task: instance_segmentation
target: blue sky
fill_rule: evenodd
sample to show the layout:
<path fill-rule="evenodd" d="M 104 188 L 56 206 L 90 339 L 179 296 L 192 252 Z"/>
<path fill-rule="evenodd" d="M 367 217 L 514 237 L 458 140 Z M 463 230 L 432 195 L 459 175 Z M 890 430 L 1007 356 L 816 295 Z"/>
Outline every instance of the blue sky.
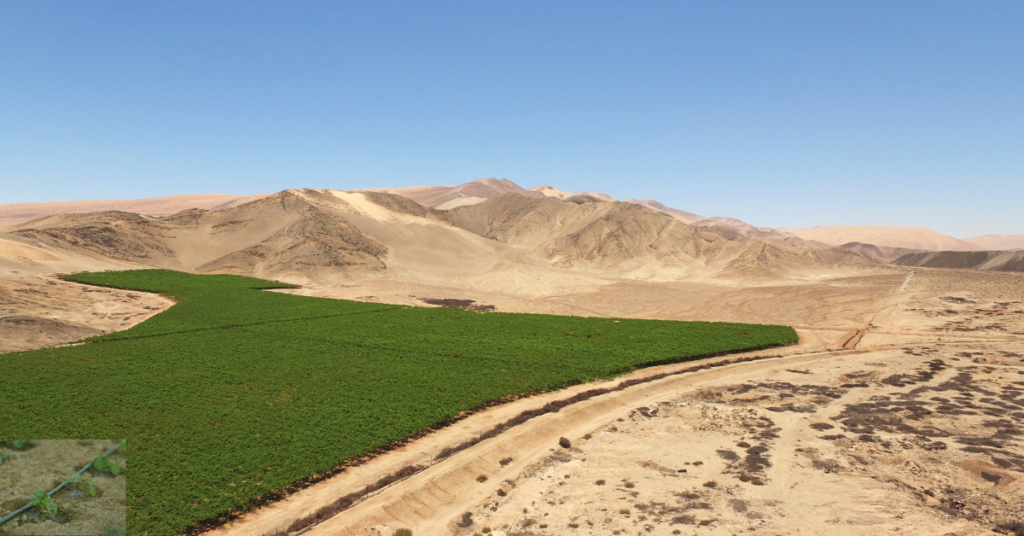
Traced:
<path fill-rule="evenodd" d="M 302 187 L 346 189 L 458 183 L 486 177 L 507 178 L 525 187 L 546 183 L 568 191 L 599 190 L 620 198 L 650 198 L 698 214 L 734 216 L 759 226 L 786 227 L 851 224 L 921 225 L 957 236 L 1024 233 L 1024 2 L 909 2 L 745 2 L 253 2 L 61 2 L 0 0 L 0 203 L 86 199 L 110 199 L 211 192 L 244 194 Z"/>

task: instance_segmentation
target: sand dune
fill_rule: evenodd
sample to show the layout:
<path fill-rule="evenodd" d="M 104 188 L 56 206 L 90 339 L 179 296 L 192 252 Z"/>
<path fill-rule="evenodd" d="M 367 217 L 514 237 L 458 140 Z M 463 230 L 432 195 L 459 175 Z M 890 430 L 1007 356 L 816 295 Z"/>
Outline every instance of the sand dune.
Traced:
<path fill-rule="evenodd" d="M 259 194 L 244 196 L 224 194 L 187 194 L 153 198 L 113 200 L 76 201 L 41 203 L 19 203 L 0 205 L 0 227 L 15 225 L 51 215 L 69 213 L 83 213 L 113 211 L 122 211 L 154 216 L 163 216 L 194 208 L 213 210 L 234 206 L 263 197 L 269 194 Z"/>
<path fill-rule="evenodd" d="M 804 239 L 817 241 L 834 246 L 839 246 L 852 242 L 857 242 L 884 247 L 939 251 L 978 251 L 984 249 L 980 246 L 939 233 L 930 229 L 918 227 L 851 226 L 830 226 L 801 229 L 779 229 L 780 232 L 788 233 Z"/>
<path fill-rule="evenodd" d="M 365 191 L 379 192 L 402 196 L 428 207 L 433 208 L 448 209 L 478 203 L 494 196 L 509 192 L 528 197 L 544 197 L 541 193 L 527 190 L 506 179 L 487 178 L 473 181 L 457 186 L 423 186 L 387 189 L 373 188 Z"/>
<path fill-rule="evenodd" d="M 540 193 L 547 197 L 553 197 L 557 199 L 564 199 L 575 196 L 588 196 L 603 201 L 612 202 L 617 200 L 608 194 L 597 192 L 582 192 L 572 193 L 561 190 L 548 185 L 543 185 L 541 186 L 535 186 L 529 190 Z"/>
<path fill-rule="evenodd" d="M 1024 234 L 1017 234 L 1015 235 L 987 235 L 965 239 L 964 241 L 979 247 L 985 250 L 1017 250 L 1024 249 Z"/>

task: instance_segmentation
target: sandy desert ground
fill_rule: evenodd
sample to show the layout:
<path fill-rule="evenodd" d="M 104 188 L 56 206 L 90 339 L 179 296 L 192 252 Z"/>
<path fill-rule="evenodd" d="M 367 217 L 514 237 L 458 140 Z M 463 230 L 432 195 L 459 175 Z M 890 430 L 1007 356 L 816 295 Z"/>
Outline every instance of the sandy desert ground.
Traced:
<path fill-rule="evenodd" d="M 124 330 L 149 318 L 173 305 L 173 301 L 163 296 L 112 289 L 85 286 L 66 282 L 55 277 L 35 274 L 8 274 L 0 278 L 0 333 L 0 353 L 54 346 L 109 332 Z"/>

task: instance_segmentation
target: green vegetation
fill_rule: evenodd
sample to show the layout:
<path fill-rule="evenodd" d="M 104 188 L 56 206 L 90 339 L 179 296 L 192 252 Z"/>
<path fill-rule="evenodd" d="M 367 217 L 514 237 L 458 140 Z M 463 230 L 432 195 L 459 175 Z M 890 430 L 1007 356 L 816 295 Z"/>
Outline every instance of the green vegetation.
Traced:
<path fill-rule="evenodd" d="M 55 515 L 58 510 L 58 506 L 45 491 L 40 490 L 35 493 L 32 505 L 37 507 L 42 515 Z"/>
<path fill-rule="evenodd" d="M 91 497 L 96 497 L 96 491 L 93 483 L 91 479 L 82 475 L 74 475 L 66 482 L 76 485 L 80 491 L 88 493 Z"/>
<path fill-rule="evenodd" d="M 97 474 L 101 475 L 108 472 L 111 476 L 116 476 L 120 474 L 123 469 L 119 463 L 110 459 L 106 456 L 100 455 L 93 461 L 92 468 Z"/>
<path fill-rule="evenodd" d="M 156 536 L 178 533 L 197 522 L 243 507 L 247 502 L 431 426 L 447 422 L 464 411 L 510 394 L 556 389 L 654 364 L 683 361 L 706 355 L 793 343 L 798 337 L 789 327 L 738 324 L 565 317 L 406 307 L 304 297 L 256 290 L 287 286 L 257 279 L 226 275 L 202 276 L 155 270 L 68 275 L 70 281 L 167 294 L 178 304 L 127 331 L 87 339 L 88 344 L 1 355 L 0 393 L 11 402 L 0 407 L 0 434 L 21 434 L 55 438 L 128 437 L 135 448 L 128 491 L 129 533 Z"/>

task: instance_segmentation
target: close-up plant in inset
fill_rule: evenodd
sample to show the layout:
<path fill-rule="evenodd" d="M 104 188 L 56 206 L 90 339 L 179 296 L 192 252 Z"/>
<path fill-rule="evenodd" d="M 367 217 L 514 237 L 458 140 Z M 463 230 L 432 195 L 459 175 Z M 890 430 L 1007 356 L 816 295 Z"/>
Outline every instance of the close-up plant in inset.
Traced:
<path fill-rule="evenodd" d="M 70 484 L 75 484 L 79 491 L 86 492 L 92 497 L 96 497 L 96 489 L 91 479 L 82 475 L 75 475 L 67 481 Z"/>
<path fill-rule="evenodd" d="M 10 460 L 16 459 L 17 457 L 18 456 L 12 454 L 0 453 L 0 465 L 2 465 L 5 461 Z"/>
<path fill-rule="evenodd" d="M 35 493 L 32 505 L 38 507 L 42 515 L 56 515 L 58 508 L 58 506 L 45 491 L 40 490 Z"/>
<path fill-rule="evenodd" d="M 92 465 L 93 470 L 99 475 L 107 473 L 111 476 L 117 476 L 123 471 L 123 467 L 116 461 L 111 459 L 103 455 L 99 455 L 94 461 Z"/>
<path fill-rule="evenodd" d="M 114 478 L 124 473 L 126 458 L 121 450 L 125 445 L 125 441 L 78 439 L 74 440 L 0 440 L 5 448 L 9 445 L 24 449 L 17 452 L 17 462 L 0 470 L 0 489 L 3 501 L 0 505 L 0 534 L 78 534 L 94 536 L 123 536 L 125 532 L 125 478 Z M 14 459 L 14 454 L 5 454 L 2 460 Z"/>

